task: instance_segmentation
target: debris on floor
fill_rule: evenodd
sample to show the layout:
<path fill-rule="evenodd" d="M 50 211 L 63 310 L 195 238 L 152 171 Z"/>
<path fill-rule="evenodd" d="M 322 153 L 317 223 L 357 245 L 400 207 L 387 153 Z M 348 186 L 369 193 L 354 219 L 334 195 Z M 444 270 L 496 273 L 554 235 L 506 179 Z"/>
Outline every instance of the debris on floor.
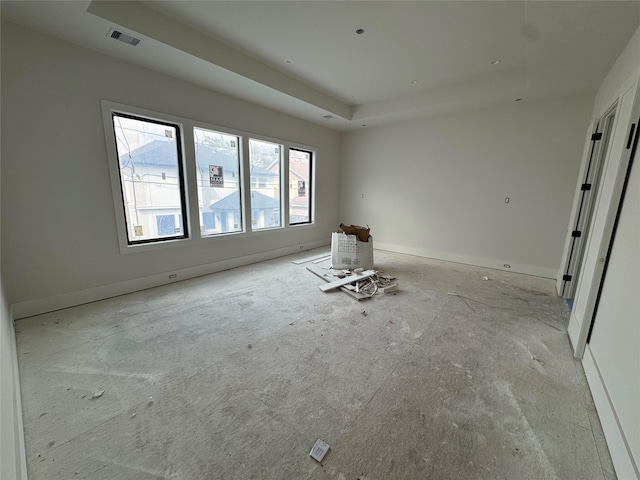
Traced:
<path fill-rule="evenodd" d="M 319 286 L 320 290 L 325 292 L 339 287 L 345 285 L 355 283 L 356 285 L 356 291 L 358 291 L 357 287 L 361 280 L 365 280 L 377 273 L 373 270 L 368 270 L 359 274 L 355 274 L 348 276 L 339 279 L 324 285 Z"/>
<path fill-rule="evenodd" d="M 386 294 L 398 291 L 398 284 L 396 278 L 373 268 L 373 242 L 369 227 L 363 227 L 355 225 L 345 225 L 341 222 L 340 229 L 332 234 L 331 249 L 331 256 L 319 255 L 292 262 L 298 264 L 312 262 L 319 266 L 306 266 L 308 270 L 328 283 L 318 286 L 324 293 L 337 288 L 358 300 L 368 299 L 377 294 Z M 330 261 L 330 266 L 318 265 Z"/>
<path fill-rule="evenodd" d="M 105 392 L 105 390 L 101 390 L 94 392 L 92 396 L 90 398 L 91 400 L 100 398 L 101 397 L 102 397 Z"/>
<path fill-rule="evenodd" d="M 331 282 L 335 277 L 332 276 L 332 272 L 325 271 L 319 267 L 314 267 L 308 266 L 307 270 L 313 273 L 319 277 L 326 282 Z M 347 288 L 341 285 L 340 290 L 355 298 L 358 300 L 366 299 L 371 297 L 365 295 L 361 293 L 356 293 L 355 291 L 351 291 Z"/>
<path fill-rule="evenodd" d="M 489 279 L 487 276 L 483 276 L 483 280 L 486 281 L 490 280 Z"/>
<path fill-rule="evenodd" d="M 394 292 L 398 290 L 398 286 L 397 279 L 392 276 L 383 274 L 381 271 L 369 270 L 359 273 L 347 270 L 332 270 L 324 271 L 317 267 L 308 266 L 308 270 L 324 280 L 327 284 L 319 286 L 320 290 L 326 292 L 337 288 L 351 296 L 359 300 L 370 298 L 377 294 L 384 294 Z"/>
<path fill-rule="evenodd" d="M 396 283 L 392 283 L 388 285 L 381 287 L 378 289 L 380 293 L 385 294 L 394 292 L 398 290 L 398 284 Z"/>
<path fill-rule="evenodd" d="M 325 253 L 315 255 L 301 259 L 292 261 L 292 263 L 297 264 L 299 264 L 311 262 L 316 263 L 316 262 L 325 260 L 330 258 L 330 254 L 325 252 Z"/>
<path fill-rule="evenodd" d="M 532 355 L 531 358 L 533 360 L 539 363 L 540 363 L 540 365 L 544 366 L 544 362 L 536 357 L 535 355 Z"/>
<path fill-rule="evenodd" d="M 315 443 L 310 452 L 310 456 L 317 461 L 320 462 L 322 461 L 331 446 L 321 439 L 317 439 Z"/>

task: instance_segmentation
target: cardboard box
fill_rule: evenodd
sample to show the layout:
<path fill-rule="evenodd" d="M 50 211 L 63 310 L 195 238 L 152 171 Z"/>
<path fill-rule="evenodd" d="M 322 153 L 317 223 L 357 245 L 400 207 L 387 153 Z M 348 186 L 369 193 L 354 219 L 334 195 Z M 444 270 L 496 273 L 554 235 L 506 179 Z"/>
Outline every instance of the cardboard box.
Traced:
<path fill-rule="evenodd" d="M 331 250 L 331 258 L 332 268 L 347 269 L 363 268 L 366 270 L 373 269 L 373 240 L 370 235 L 367 242 L 359 241 L 355 235 L 349 235 L 342 233 L 332 233 Z"/>
<path fill-rule="evenodd" d="M 348 235 L 356 235 L 359 240 L 363 242 L 367 242 L 370 235 L 370 227 L 365 227 L 354 225 L 350 225 L 348 226 L 341 223 L 340 226 L 340 230 L 338 230 L 338 233 L 344 233 Z"/>

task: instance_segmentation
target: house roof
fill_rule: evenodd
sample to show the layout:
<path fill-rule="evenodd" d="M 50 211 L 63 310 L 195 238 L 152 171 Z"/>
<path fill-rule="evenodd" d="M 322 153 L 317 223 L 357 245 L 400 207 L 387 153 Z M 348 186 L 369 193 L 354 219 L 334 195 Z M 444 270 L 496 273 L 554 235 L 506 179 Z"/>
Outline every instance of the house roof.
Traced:
<path fill-rule="evenodd" d="M 147 166 L 175 166 L 177 162 L 176 155 L 176 144 L 175 140 L 168 141 L 162 140 L 155 140 L 131 151 L 131 158 L 136 167 Z M 201 169 L 208 172 L 208 165 L 215 165 L 222 166 L 225 174 L 234 173 L 238 173 L 238 160 L 232 156 L 219 151 L 203 144 L 198 144 L 196 161 Z M 251 172 L 252 175 L 258 175 L 264 177 L 274 177 L 276 174 L 260 167 L 254 166 Z M 125 154 L 120 157 L 120 162 L 121 168 L 129 164 L 129 155 Z"/>
<path fill-rule="evenodd" d="M 272 198 L 258 192 L 251 192 L 251 208 L 260 210 L 265 209 L 275 209 L 280 207 L 280 201 Z M 222 210 L 226 211 L 230 210 L 237 211 L 239 210 L 239 191 L 237 190 L 224 198 L 210 205 L 210 210 Z"/>
<path fill-rule="evenodd" d="M 175 166 L 177 161 L 176 156 L 176 141 L 173 139 L 169 141 L 161 140 L 154 140 L 131 151 L 131 158 L 135 166 Z M 208 170 L 208 165 L 222 165 L 225 173 L 234 172 L 238 172 L 238 160 L 232 156 L 216 150 L 205 145 L 199 144 L 197 150 L 197 161 L 200 167 L 204 170 Z M 125 167 L 129 162 L 129 155 L 125 154 L 120 157 L 120 165 Z"/>
<path fill-rule="evenodd" d="M 309 174 L 308 164 L 296 161 L 290 160 L 289 165 L 289 170 L 294 176 L 300 180 L 308 181 L 307 175 Z M 278 174 L 280 166 L 280 161 L 276 160 L 270 164 L 267 168 L 268 171 L 273 173 L 274 176 Z"/>
<path fill-rule="evenodd" d="M 297 177 L 302 180 L 308 180 L 309 168 L 309 162 L 303 162 L 297 161 L 290 159 L 289 166 L 289 170 Z"/>

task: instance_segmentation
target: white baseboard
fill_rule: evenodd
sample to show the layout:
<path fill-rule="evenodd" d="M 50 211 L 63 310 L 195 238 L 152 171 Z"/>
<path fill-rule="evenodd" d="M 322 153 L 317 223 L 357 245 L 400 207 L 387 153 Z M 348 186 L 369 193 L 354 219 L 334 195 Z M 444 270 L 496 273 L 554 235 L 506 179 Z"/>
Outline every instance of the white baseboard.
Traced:
<path fill-rule="evenodd" d="M 4 310 L 1 320 L 3 323 L 1 332 L 3 348 L 7 349 L 2 355 L 3 362 L 2 369 L 3 383 L 0 387 L 2 394 L 0 404 L 0 418 L 2 418 L 2 446 L 0 450 L 0 479 L 27 480 L 26 454 L 24 436 L 20 383 L 15 331 L 13 321 L 10 316 L 8 310 Z"/>
<path fill-rule="evenodd" d="M 213 273 L 312 249 L 329 245 L 329 241 L 322 240 L 313 242 L 305 243 L 305 250 L 300 250 L 299 246 L 293 246 L 197 266 L 123 281 L 115 283 L 12 304 L 11 311 L 14 319 L 18 319 L 112 297 Z M 511 268 L 506 268 L 497 260 L 478 257 L 474 257 L 383 243 L 375 243 L 374 248 L 393 252 L 413 255 L 464 264 L 549 278 L 555 278 L 558 270 L 549 268 L 533 266 L 524 264 L 511 264 Z M 176 274 L 176 278 L 168 279 L 168 273 Z"/>
<path fill-rule="evenodd" d="M 446 252 L 432 250 L 385 243 L 381 243 L 375 242 L 374 248 L 393 252 L 413 255 L 447 261 L 469 265 L 536 276 L 547 278 L 555 279 L 558 271 L 557 269 L 524 264 L 510 263 L 510 268 L 504 267 L 504 262 L 499 260 L 481 257 L 475 257 Z"/>
<path fill-rule="evenodd" d="M 22 408 L 21 393 L 17 349 L 15 331 L 13 325 L 13 320 L 11 317 L 12 331 L 12 351 L 13 367 L 14 389 L 15 433 L 16 453 L 17 453 L 16 468 L 17 478 L 21 480 L 27 480 L 27 469 L 26 454 Z"/>
<path fill-rule="evenodd" d="M 617 477 L 622 480 L 640 480 L 640 475 L 634 465 L 633 459 L 626 442 L 615 412 L 611 402 L 605 385 L 602 379 L 596 361 L 587 345 L 582 362 L 585 373 L 605 436 Z"/>
<path fill-rule="evenodd" d="M 188 279 L 218 272 L 275 258 L 329 245 L 327 239 L 313 242 L 305 242 L 305 247 L 302 251 L 299 246 L 293 246 L 196 266 L 128 280 L 53 296 L 16 303 L 11 305 L 11 313 L 14 319 L 18 319 L 87 303 Z M 169 279 L 169 274 L 176 274 L 175 278 Z"/>

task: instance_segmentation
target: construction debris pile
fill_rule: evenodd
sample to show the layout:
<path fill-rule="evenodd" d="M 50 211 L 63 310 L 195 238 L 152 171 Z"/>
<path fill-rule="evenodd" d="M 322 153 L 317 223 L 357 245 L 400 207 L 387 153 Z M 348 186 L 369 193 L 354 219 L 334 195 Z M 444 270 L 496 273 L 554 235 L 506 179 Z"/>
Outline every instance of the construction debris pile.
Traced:
<path fill-rule="evenodd" d="M 389 293 L 398 289 L 395 277 L 383 274 L 383 272 L 372 270 L 365 272 L 361 267 L 353 270 L 343 270 L 340 272 L 333 272 L 333 276 L 339 279 L 345 279 L 349 282 L 343 287 L 349 290 L 364 294 L 369 296 L 373 296 L 377 293 Z M 326 291 L 330 290 L 331 283 L 320 287 L 321 290 Z"/>
<path fill-rule="evenodd" d="M 336 270 L 324 267 L 317 267 L 307 266 L 308 270 L 324 280 L 326 284 L 318 286 L 321 291 L 326 292 L 338 288 L 345 293 L 358 300 L 369 298 L 377 294 L 384 294 L 394 292 L 398 289 L 398 284 L 395 277 L 387 275 L 380 271 L 370 270 L 365 271 L 361 268 Z"/>
<path fill-rule="evenodd" d="M 398 291 L 398 284 L 396 278 L 373 269 L 373 241 L 368 227 L 340 224 L 340 230 L 332 234 L 331 254 L 318 256 L 293 262 L 297 264 L 312 262 L 318 266 L 307 266 L 308 270 L 328 283 L 318 286 L 324 293 L 337 288 L 358 300 L 369 298 L 377 294 L 384 294 Z M 330 266 L 323 266 L 323 263 L 331 261 Z"/>

